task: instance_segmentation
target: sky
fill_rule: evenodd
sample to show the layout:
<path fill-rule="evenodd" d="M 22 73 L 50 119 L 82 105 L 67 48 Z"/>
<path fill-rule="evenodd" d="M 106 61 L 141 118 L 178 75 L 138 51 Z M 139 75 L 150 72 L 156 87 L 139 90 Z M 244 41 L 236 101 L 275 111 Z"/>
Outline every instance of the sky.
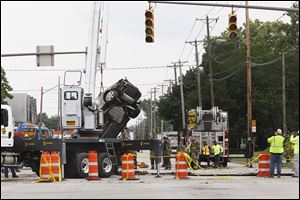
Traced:
<path fill-rule="evenodd" d="M 106 67 L 103 73 L 104 87 L 108 87 L 120 79 L 125 77 L 142 91 L 142 99 L 150 97 L 150 88 L 159 87 L 157 98 L 162 94 L 161 84 L 169 84 L 163 80 L 174 79 L 174 69 L 165 67 L 179 60 L 188 61 L 187 65 L 195 65 L 194 47 L 184 42 L 187 40 L 204 39 L 206 32 L 206 27 L 203 22 L 194 20 L 198 18 L 205 18 L 207 14 L 211 18 L 219 18 L 219 20 L 210 24 L 211 37 L 217 35 L 226 30 L 228 23 L 228 16 L 232 8 L 197 6 L 187 6 L 158 4 L 154 5 L 155 43 L 145 43 L 145 19 L 144 14 L 149 5 L 147 1 L 115 1 L 109 2 L 105 0 L 102 4 L 103 30 L 100 36 L 101 52 L 100 62 L 106 62 Z M 1 54 L 14 53 L 35 53 L 37 45 L 54 45 L 54 51 L 84 51 L 88 44 L 89 28 L 91 18 L 92 2 L 86 1 L 53 1 L 33 2 L 1 1 Z M 58 77 L 63 81 L 64 74 L 63 69 L 77 69 L 82 70 L 85 66 L 85 55 L 55 55 L 55 66 L 49 67 L 36 67 L 36 57 L 1 57 L 1 65 L 6 70 L 8 80 L 16 93 L 27 93 L 37 99 L 37 108 L 39 113 L 40 93 L 40 88 L 50 89 L 58 84 Z M 290 19 L 281 11 L 251 10 L 250 15 L 251 20 L 258 19 L 262 21 L 271 21 L 280 20 L 288 24 Z M 56 88 L 44 94 L 43 111 L 49 116 L 57 115 L 57 90 Z M 249 1 L 249 5 L 284 7 L 290 8 L 294 1 Z M 233 8 L 237 16 L 238 27 L 242 26 L 245 21 L 245 9 Z M 208 1 L 212 3 L 244 4 L 244 1 Z M 96 93 L 99 93 L 100 81 L 100 73 L 97 73 L 97 84 Z M 132 70 L 136 67 L 163 67 L 159 68 Z M 203 52 L 202 44 L 199 48 L 200 59 Z M 182 68 L 184 73 L 190 68 L 187 66 Z M 28 71 L 37 70 L 59 70 L 57 71 Z M 111 70 L 114 68 L 126 68 L 122 70 Z M 129 123 L 135 123 L 134 119 Z"/>

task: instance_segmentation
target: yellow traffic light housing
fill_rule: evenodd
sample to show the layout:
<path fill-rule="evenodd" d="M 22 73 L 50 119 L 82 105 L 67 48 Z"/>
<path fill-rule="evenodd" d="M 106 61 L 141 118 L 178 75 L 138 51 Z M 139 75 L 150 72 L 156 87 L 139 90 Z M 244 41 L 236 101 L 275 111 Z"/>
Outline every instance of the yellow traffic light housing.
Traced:
<path fill-rule="evenodd" d="M 146 37 L 145 39 L 147 43 L 153 43 L 154 41 L 154 10 L 149 9 L 145 11 L 145 24 L 146 28 L 145 29 Z"/>
<path fill-rule="evenodd" d="M 235 39 L 237 36 L 237 15 L 233 13 L 229 14 L 229 24 L 228 28 L 229 34 L 230 39 Z"/>
<path fill-rule="evenodd" d="M 189 111 L 188 114 L 188 127 L 189 129 L 193 129 L 196 128 L 197 116 L 197 115 L 196 111 Z"/>

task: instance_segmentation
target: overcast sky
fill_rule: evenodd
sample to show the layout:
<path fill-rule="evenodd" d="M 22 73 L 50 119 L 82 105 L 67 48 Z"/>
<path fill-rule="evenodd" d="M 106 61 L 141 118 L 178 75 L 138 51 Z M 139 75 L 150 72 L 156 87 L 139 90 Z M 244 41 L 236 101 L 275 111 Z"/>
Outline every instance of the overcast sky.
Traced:
<path fill-rule="evenodd" d="M 144 1 L 125 2 L 112 1 L 114 2 L 104 2 L 103 10 L 103 27 L 102 44 L 108 39 L 106 63 L 108 68 L 104 72 L 104 86 L 109 86 L 120 79 L 126 77 L 141 90 L 143 98 L 150 98 L 149 92 L 151 88 L 163 83 L 163 80 L 174 79 L 174 73 L 172 69 L 167 68 L 136 70 L 109 70 L 109 68 L 122 68 L 135 67 L 166 66 L 179 59 L 182 52 L 181 60 L 187 60 L 191 66 L 195 64 L 194 54 L 192 45 L 186 45 L 182 54 L 185 40 L 194 40 L 199 33 L 198 39 L 202 40 L 207 32 L 201 21 L 197 21 L 192 32 L 191 31 L 196 18 L 203 18 L 207 15 L 212 18 L 219 18 L 218 23 L 211 23 L 211 35 L 218 35 L 226 29 L 228 24 L 228 15 L 231 11 L 231 8 L 195 6 L 186 6 L 157 4 L 155 8 L 155 44 L 145 43 L 145 36 L 144 13 L 148 6 L 148 2 Z M 1 54 L 8 53 L 23 53 L 36 52 L 36 45 L 54 45 L 55 51 L 84 51 L 88 43 L 88 33 L 91 15 L 91 2 L 85 1 L 52 2 L 48 1 L 38 2 L 10 2 L 1 1 Z M 57 84 L 58 76 L 63 77 L 63 72 L 57 72 L 7 71 L 7 77 L 15 92 L 26 92 L 37 99 L 39 112 L 40 87 L 51 88 Z M 55 57 L 55 67 L 43 67 L 43 69 L 83 69 L 85 64 L 85 57 L 81 55 L 61 55 Z M 6 70 L 13 69 L 36 69 L 36 57 L 1 58 L 1 64 Z M 250 10 L 250 18 L 265 21 L 274 21 L 279 18 L 285 22 L 289 22 L 289 16 L 281 17 L 285 12 L 277 11 Z M 57 114 L 57 90 L 52 90 L 45 94 L 43 110 L 50 116 Z M 285 7 L 291 7 L 294 1 L 249 1 L 250 5 Z M 245 9 L 235 9 L 239 27 L 245 22 Z M 240 4 L 245 2 L 239 1 L 224 1 L 218 3 Z M 102 51 L 101 60 L 103 63 L 105 45 L 102 45 Z M 203 52 L 200 44 L 200 58 Z M 183 71 L 188 70 L 187 66 Z M 107 26 L 108 34 L 106 38 Z"/>

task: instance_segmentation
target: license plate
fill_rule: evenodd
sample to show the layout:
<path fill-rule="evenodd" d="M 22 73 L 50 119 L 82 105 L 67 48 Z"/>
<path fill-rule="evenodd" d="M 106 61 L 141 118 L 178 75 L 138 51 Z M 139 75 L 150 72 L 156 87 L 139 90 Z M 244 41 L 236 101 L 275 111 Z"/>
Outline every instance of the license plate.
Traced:
<path fill-rule="evenodd" d="M 75 126 L 75 121 L 66 121 L 66 125 L 71 126 Z"/>

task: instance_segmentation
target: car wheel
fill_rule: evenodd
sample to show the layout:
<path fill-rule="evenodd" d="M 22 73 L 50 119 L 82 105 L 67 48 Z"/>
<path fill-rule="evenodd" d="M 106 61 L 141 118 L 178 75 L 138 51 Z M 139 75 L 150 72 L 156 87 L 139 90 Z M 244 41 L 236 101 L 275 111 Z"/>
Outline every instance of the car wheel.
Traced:
<path fill-rule="evenodd" d="M 118 95 L 117 91 L 113 90 L 110 90 L 104 93 L 104 97 L 103 98 L 106 103 L 109 102 L 113 102 L 118 96 Z"/>

